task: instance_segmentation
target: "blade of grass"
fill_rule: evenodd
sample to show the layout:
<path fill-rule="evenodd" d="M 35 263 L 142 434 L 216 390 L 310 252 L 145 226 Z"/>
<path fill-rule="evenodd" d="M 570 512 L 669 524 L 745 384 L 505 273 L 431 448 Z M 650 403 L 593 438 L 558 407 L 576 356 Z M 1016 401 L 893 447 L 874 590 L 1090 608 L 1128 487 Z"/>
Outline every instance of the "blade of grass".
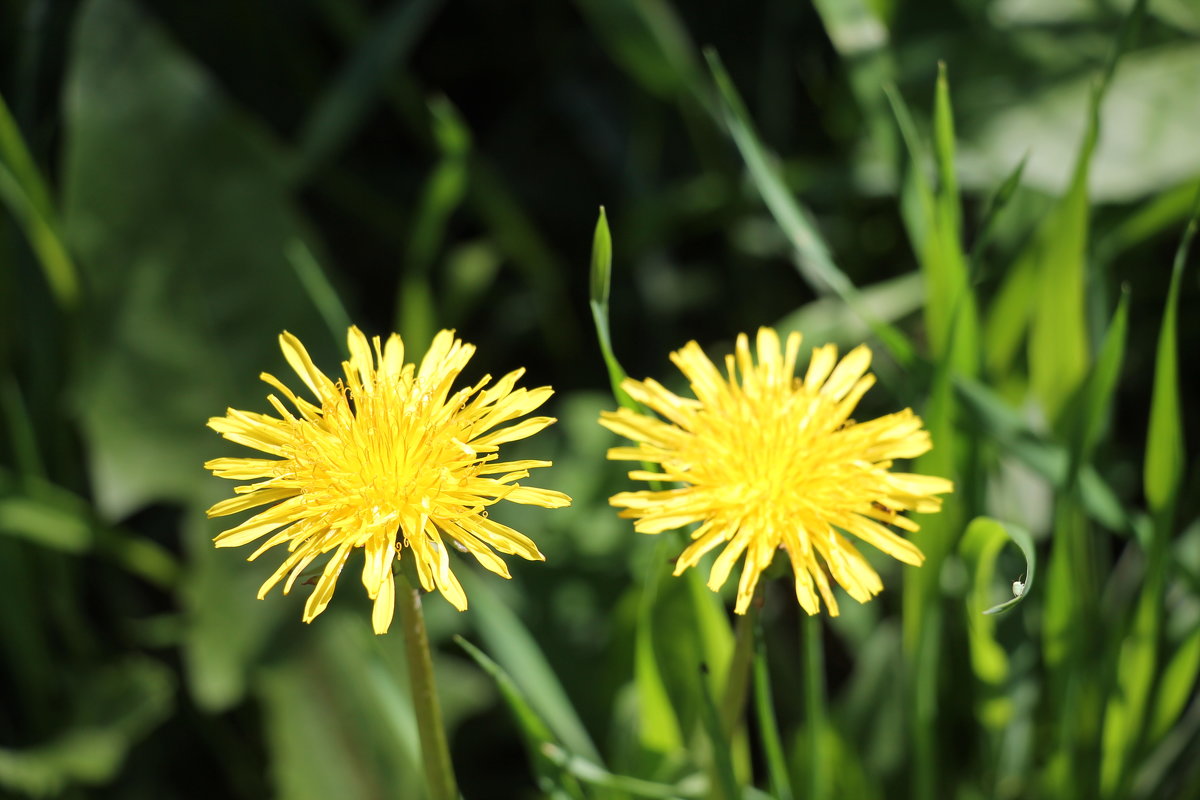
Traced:
<path fill-rule="evenodd" d="M 402 0 L 389 6 L 368 30 L 322 97 L 318 101 L 304 122 L 300 132 L 298 150 L 293 167 L 293 180 L 301 183 L 336 154 L 363 124 L 389 77 L 406 59 L 430 24 L 442 0 Z"/>
<path fill-rule="evenodd" d="M 705 55 L 720 96 L 722 115 L 726 126 L 745 163 L 752 181 L 770 212 L 794 248 L 797 266 L 804 278 L 820 294 L 834 292 L 864 320 L 897 361 L 904 365 L 912 364 L 916 351 L 906 337 L 895 328 L 874 318 L 853 284 L 834 262 L 828 247 L 812 222 L 809 213 L 802 208 L 785 184 L 777 166 L 760 141 L 747 111 L 716 51 L 708 48 Z"/>
<path fill-rule="evenodd" d="M 709 787 L 707 778 L 699 774 L 689 776 L 673 784 L 666 784 L 612 773 L 597 765 L 578 756 L 572 755 L 552 744 L 544 744 L 541 750 L 548 759 L 576 778 L 586 784 L 622 792 L 638 797 L 653 798 L 702 798 Z"/>
<path fill-rule="evenodd" d="M 972 269 L 978 268 L 984 249 L 990 240 L 996 220 L 1008 205 L 1019 186 L 1028 158 L 1028 152 L 992 194 L 989 198 L 981 221 L 975 235 L 975 240 L 969 259 Z"/>
<path fill-rule="evenodd" d="M 332 340 L 342 349 L 345 356 L 345 334 L 352 325 L 350 317 L 335 288 L 309 248 L 300 238 L 292 240 L 285 249 L 285 255 L 295 271 L 298 278 L 330 332 Z"/>
<path fill-rule="evenodd" d="M 571 751 L 599 763 L 603 761 L 561 684 L 529 631 L 506 605 L 487 581 L 469 570 L 463 570 L 459 576 L 469 596 L 477 599 L 471 606 L 477 632 L 496 659 L 514 679 L 560 742 Z"/>
<path fill-rule="evenodd" d="M 475 646 L 461 636 L 455 635 L 454 640 L 495 682 L 518 726 L 525 744 L 540 790 L 555 798 L 573 798 L 583 800 L 586 796 L 571 771 L 564 762 L 569 759 L 561 757 L 552 757 L 550 753 L 566 755 L 558 746 L 549 726 L 534 709 L 526 696 L 503 668 Z"/>
<path fill-rule="evenodd" d="M 60 307 L 69 311 L 78 304 L 80 291 L 77 270 L 64 244 L 56 218 L 39 209 L 29 194 L 30 188 L 21 184 L 4 163 L 0 163 L 0 200 L 18 221 L 41 266 L 49 287 Z"/>
<path fill-rule="evenodd" d="M 1185 460 L 1183 423 L 1180 402 L 1177 332 L 1179 295 L 1182 278 L 1191 244 L 1200 223 L 1200 191 L 1193 203 L 1192 214 L 1175 256 L 1158 342 L 1143 477 L 1144 492 L 1151 511 L 1169 524 L 1182 480 Z"/>

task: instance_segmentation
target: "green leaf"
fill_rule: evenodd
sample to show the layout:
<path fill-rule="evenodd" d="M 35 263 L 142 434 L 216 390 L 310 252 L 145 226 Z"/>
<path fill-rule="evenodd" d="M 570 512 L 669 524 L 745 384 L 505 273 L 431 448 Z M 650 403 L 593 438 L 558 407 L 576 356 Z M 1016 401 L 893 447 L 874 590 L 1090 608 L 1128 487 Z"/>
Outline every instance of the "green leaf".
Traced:
<path fill-rule="evenodd" d="M 507 672 L 480 650 L 461 636 L 454 636 L 455 640 L 495 682 L 514 717 L 524 740 L 540 790 L 555 798 L 564 797 L 584 799 L 583 790 L 572 777 L 579 777 L 563 762 L 572 760 L 563 753 L 549 727 L 532 707 L 525 696 Z M 604 772 L 598 765 L 591 765 L 597 770 Z M 550 753 L 561 756 L 555 759 Z"/>
<path fill-rule="evenodd" d="M 300 134 L 299 152 L 293 170 L 296 180 L 303 180 L 336 154 L 366 120 L 389 78 L 400 68 L 431 22 L 442 0 L 399 0 L 386 9 L 373 24 L 305 121 Z"/>
<path fill-rule="evenodd" d="M 289 243 L 305 237 L 305 227 L 284 184 L 281 152 L 227 103 L 209 77 L 128 0 L 88 0 L 78 13 L 64 96 L 63 217 L 73 252 L 78 253 L 92 300 L 80 324 L 71 395 L 87 447 L 96 505 L 105 517 L 122 517 L 152 501 L 209 501 L 213 483 L 198 480 L 204 459 L 230 449 L 203 422 L 229 406 L 266 411 L 266 390 L 255 378 L 264 369 L 287 379 L 276 337 L 286 328 L 307 341 L 317 363 L 336 367 L 335 351 L 285 255 Z"/>
<path fill-rule="evenodd" d="M 1179 718 L 1185 707 L 1195 697 L 1194 688 L 1200 673 L 1200 627 L 1196 627 L 1187 637 L 1166 662 L 1159 679 L 1148 728 L 1148 742 L 1152 744 L 1162 739 Z"/>
<path fill-rule="evenodd" d="M 639 597 L 634 649 L 634 678 L 638 701 L 638 737 L 643 748 L 660 756 L 673 754 L 683 748 L 684 741 L 680 722 L 673 707 L 655 645 L 660 643 L 664 650 L 688 661 L 687 657 L 676 648 L 667 649 L 667 641 L 678 642 L 678 636 L 668 636 L 679 632 L 677 627 L 656 624 L 657 611 L 662 607 L 661 588 L 666 577 L 670 543 L 665 536 L 655 542 L 649 574 L 644 579 Z M 701 689 L 698 685 L 692 685 L 693 692 Z"/>
<path fill-rule="evenodd" d="M 659 0 L 578 0 L 577 5 L 603 45 L 610 51 L 611 57 L 648 91 L 659 96 L 672 96 L 685 92 L 698 96 L 699 72 L 694 49 L 683 24 L 670 4 Z"/>
<path fill-rule="evenodd" d="M 0 199 L 22 226 L 27 239 L 43 270 L 48 284 L 60 306 L 65 309 L 73 309 L 78 302 L 80 292 L 78 272 L 64 243 L 57 212 L 45 183 L 2 96 L 0 96 Z"/>
<path fill-rule="evenodd" d="M 926 290 L 925 318 L 933 357 L 937 361 L 948 360 L 957 372 L 970 375 L 977 371 L 978 353 L 978 316 L 961 241 L 961 213 L 954 162 L 954 131 L 948 84 L 943 66 L 939 71 L 934 104 L 934 149 L 939 183 L 936 193 L 922 170 L 926 150 L 904 101 L 894 87 L 885 88 L 911 159 L 908 181 L 917 206 L 903 216 L 921 264 Z"/>
<path fill-rule="evenodd" d="M 681 798 L 704 797 L 708 788 L 708 779 L 699 773 L 686 777 L 674 784 L 665 784 L 628 776 L 614 774 L 597 765 L 578 756 L 574 756 L 551 744 L 542 747 L 546 757 L 583 782 L 595 786 L 622 792 L 638 797 L 653 798 Z"/>
<path fill-rule="evenodd" d="M 490 585 L 491 576 L 481 576 L 470 570 L 462 570 L 458 573 L 468 596 L 472 598 L 471 611 L 476 630 L 496 659 L 515 680 L 533 707 L 567 749 L 599 763 L 602 759 L 568 697 L 530 632 Z"/>
<path fill-rule="evenodd" d="M 767 207 L 794 249 L 797 268 L 809 284 L 820 294 L 832 292 L 839 297 L 866 321 L 896 359 L 903 364 L 910 364 L 916 355 L 912 345 L 902 333 L 872 316 L 853 284 L 834 262 L 827 245 L 811 220 L 811 216 L 795 199 L 786 185 L 774 160 L 763 146 L 741 99 L 715 51 L 708 49 L 705 54 L 720 96 L 723 119 L 745 163 L 751 179 Z"/>
<path fill-rule="evenodd" d="M 1167 518 L 1171 516 L 1183 476 L 1185 459 L 1183 422 L 1180 400 L 1177 334 L 1179 294 L 1189 248 L 1200 222 L 1200 195 L 1198 193 L 1192 216 L 1176 253 L 1158 340 L 1143 477 L 1144 492 L 1151 511 Z"/>
<path fill-rule="evenodd" d="M 1129 292 L 1122 292 L 1119 303 L 1107 330 L 1094 366 L 1076 397 L 1069 405 L 1072 412 L 1065 425 L 1070 443 L 1073 466 L 1067 480 L 1074 481 L 1080 465 L 1087 462 L 1099 441 L 1113 401 L 1122 365 L 1128 324 Z"/>

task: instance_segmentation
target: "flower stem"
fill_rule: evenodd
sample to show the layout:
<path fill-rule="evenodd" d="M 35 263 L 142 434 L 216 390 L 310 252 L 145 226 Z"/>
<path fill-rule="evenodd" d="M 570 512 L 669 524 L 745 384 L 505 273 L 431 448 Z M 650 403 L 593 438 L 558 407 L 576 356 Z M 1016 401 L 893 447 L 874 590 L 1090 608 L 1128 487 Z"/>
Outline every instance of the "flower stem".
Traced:
<path fill-rule="evenodd" d="M 430 648 L 424 620 L 419 586 L 411 558 L 401 559 L 401 568 L 396 574 L 398 600 L 404 637 L 412 699 L 416 717 L 426 778 L 431 800 L 458 800 L 458 793 L 434 680 Z"/>
<path fill-rule="evenodd" d="M 823 743 L 826 725 L 824 664 L 821 616 L 803 615 L 801 621 L 803 632 L 805 703 L 808 726 L 809 764 L 807 797 L 811 800 L 821 800 L 827 796 L 824 751 Z"/>

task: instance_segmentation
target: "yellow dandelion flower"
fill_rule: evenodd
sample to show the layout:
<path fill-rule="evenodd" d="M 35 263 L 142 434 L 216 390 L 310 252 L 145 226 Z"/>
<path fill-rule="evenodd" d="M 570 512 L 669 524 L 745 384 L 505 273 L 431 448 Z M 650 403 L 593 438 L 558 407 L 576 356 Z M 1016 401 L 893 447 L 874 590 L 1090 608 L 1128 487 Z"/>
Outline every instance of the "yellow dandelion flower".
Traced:
<path fill-rule="evenodd" d="M 490 378 L 451 393 L 451 387 L 475 350 L 448 331 L 439 331 L 419 367 L 405 363 L 402 339 L 394 334 L 383 344 L 352 326 L 348 333 L 349 360 L 342 363 L 345 380 L 332 381 L 316 367 L 298 338 L 286 332 L 279 337 L 285 358 L 319 402 L 303 400 L 272 375 L 260 375 L 296 408 L 293 414 L 275 394 L 267 397 L 279 416 L 229 409 L 225 416 L 209 419 L 208 425 L 229 440 L 269 454 L 275 458 L 217 458 L 204 465 L 219 477 L 257 482 L 235 488 L 236 496 L 212 506 L 207 515 L 217 517 L 268 504 L 274 505 L 215 537 L 217 547 L 236 547 L 270 535 L 249 558 L 285 543 L 290 554 L 259 590 L 260 599 L 285 576 L 284 594 L 317 557 L 332 552 L 305 606 L 303 618 L 308 623 L 325 609 L 352 549 L 364 550 L 362 581 L 374 603 L 372 617 L 375 633 L 386 633 L 394 612 L 393 560 L 410 553 L 424 589 L 437 589 L 460 611 L 468 601 L 451 569 L 447 544 L 472 555 L 488 570 L 509 578 L 506 564 L 494 551 L 544 561 L 533 540 L 489 518 L 487 507 L 501 500 L 552 508 L 570 505 L 563 493 L 519 485 L 531 468 L 549 466 L 549 461 L 497 461 L 500 444 L 532 436 L 555 421 L 550 417 L 533 417 L 505 427 L 497 427 L 536 410 L 553 394 L 551 388 L 513 389 L 524 370 L 515 370 L 485 390 Z"/>
<path fill-rule="evenodd" d="M 757 365 L 752 358 L 747 335 L 739 335 L 724 376 L 693 340 L 670 358 L 689 380 L 695 398 L 677 396 L 652 379 L 623 381 L 623 390 L 663 419 L 625 409 L 602 413 L 601 424 L 639 445 L 610 449 L 609 459 L 657 463 L 662 471 L 630 471 L 630 479 L 683 484 L 677 488 L 619 493 L 609 501 L 643 533 L 656 534 L 697 522 L 690 544 L 676 562 L 675 575 L 696 564 L 708 551 L 725 544 L 712 567 L 707 585 L 715 591 L 724 584 L 736 561 L 745 556 L 735 610 L 745 614 L 760 576 L 782 547 L 791 560 L 799 603 L 808 614 L 817 614 L 822 598 L 832 616 L 839 612 L 827 575 L 862 603 L 883 589 L 879 576 L 844 534 L 850 534 L 905 563 L 919 566 L 924 556 L 917 547 L 885 526 L 916 532 L 918 525 L 901 512 L 934 513 L 953 484 L 945 478 L 890 472 L 893 460 L 915 458 L 931 449 L 931 438 L 911 408 L 859 424 L 849 417 L 875 378 L 868 372 L 871 350 L 861 345 L 839 361 L 833 344 L 815 349 L 803 380 L 794 376 L 802 336 L 790 334 L 783 352 L 776 331 L 762 327 L 757 334 Z"/>

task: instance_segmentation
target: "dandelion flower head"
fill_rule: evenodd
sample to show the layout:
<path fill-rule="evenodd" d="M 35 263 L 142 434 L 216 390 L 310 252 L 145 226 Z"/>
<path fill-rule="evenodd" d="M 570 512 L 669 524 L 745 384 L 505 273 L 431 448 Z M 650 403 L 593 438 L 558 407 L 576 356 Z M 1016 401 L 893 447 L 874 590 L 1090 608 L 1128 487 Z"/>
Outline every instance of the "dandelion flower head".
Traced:
<path fill-rule="evenodd" d="M 207 515 L 216 517 L 266 505 L 271 506 L 216 537 L 217 547 L 239 546 L 267 537 L 249 559 L 282 544 L 289 554 L 259 591 L 260 599 L 286 576 L 285 595 L 316 558 L 331 553 L 305 606 L 303 618 L 308 623 L 327 607 L 339 574 L 354 549 L 363 550 L 362 582 L 373 604 L 372 622 L 376 634 L 388 631 L 395 605 L 393 561 L 412 557 L 423 589 L 438 589 L 458 610 L 466 609 L 467 599 L 451 568 L 447 544 L 472 555 L 488 570 L 509 578 L 508 568 L 497 552 L 544 560 L 533 540 L 488 517 L 488 507 L 501 500 L 553 508 L 570 504 L 563 493 L 519 485 L 532 468 L 550 465 L 548 461 L 499 461 L 500 444 L 529 437 L 555 421 L 543 415 L 504 425 L 539 408 L 552 394 L 551 388 L 514 389 L 524 370 L 512 371 L 487 389 L 490 377 L 453 392 L 452 386 L 475 350 L 448 331 L 439 331 L 418 367 L 405 361 L 402 339 L 394 333 L 384 344 L 351 326 L 347 336 L 350 359 L 342 363 L 345 379 L 333 381 L 316 367 L 299 339 L 285 331 L 280 337 L 281 351 L 317 402 L 301 398 L 271 374 L 260 376 L 294 407 L 294 412 L 274 393 L 267 398 L 279 416 L 230 409 L 207 423 L 226 439 L 268 454 L 273 458 L 215 458 L 204 465 L 219 477 L 254 482 L 234 488 L 235 496 L 212 506 Z"/>
<path fill-rule="evenodd" d="M 847 536 L 852 536 L 909 565 L 923 562 L 921 550 L 887 526 L 913 533 L 919 526 L 903 512 L 931 513 L 941 508 L 939 495 L 953 490 L 951 482 L 943 478 L 890 471 L 894 460 L 915 458 L 931 449 L 931 438 L 910 408 L 862 423 L 850 419 L 854 409 L 872 383 L 869 348 L 858 346 L 839 361 L 834 345 L 815 348 L 803 379 L 794 375 L 802 336 L 790 333 L 783 348 L 774 329 L 760 328 L 756 336 L 757 364 L 752 357 L 747 335 L 738 335 L 734 354 L 726 357 L 724 375 L 693 340 L 670 358 L 687 378 L 695 397 L 679 397 L 654 380 L 624 380 L 622 389 L 657 416 L 624 408 L 602 414 L 601 424 L 638 445 L 612 448 L 608 458 L 658 464 L 658 471 L 634 470 L 630 479 L 676 484 L 675 488 L 618 493 L 609 501 L 635 522 L 635 531 L 654 534 L 696 523 L 691 543 L 676 561 L 675 575 L 697 564 L 706 553 L 724 544 L 711 569 L 708 584 L 715 592 L 725 583 L 736 562 L 744 557 L 735 610 L 745 614 L 759 579 L 782 547 L 791 561 L 798 601 L 807 614 L 818 614 L 822 599 L 831 615 L 839 613 L 829 576 L 861 603 L 882 591 L 882 581 Z"/>

